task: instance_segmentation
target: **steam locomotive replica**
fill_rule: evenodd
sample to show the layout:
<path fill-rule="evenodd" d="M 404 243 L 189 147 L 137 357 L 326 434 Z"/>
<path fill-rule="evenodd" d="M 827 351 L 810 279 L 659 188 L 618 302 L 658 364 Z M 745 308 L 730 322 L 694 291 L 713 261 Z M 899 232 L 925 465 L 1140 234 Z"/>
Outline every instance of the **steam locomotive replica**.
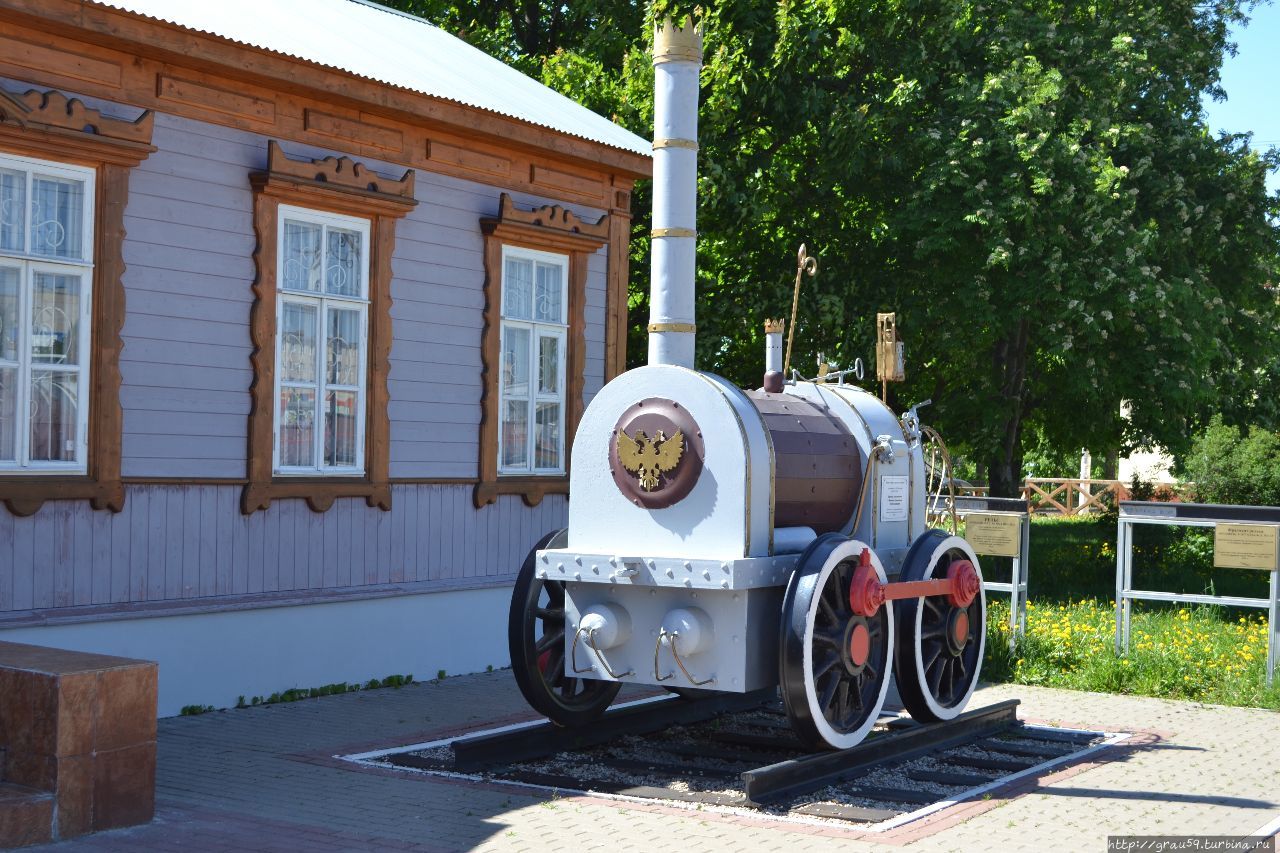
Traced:
<path fill-rule="evenodd" d="M 624 683 L 662 686 L 680 693 L 703 691 L 748 692 L 777 685 L 796 734 L 813 748 L 849 748 L 865 738 L 880 715 L 892 681 L 911 716 L 923 721 L 947 721 L 962 712 L 977 682 L 984 651 L 986 606 L 977 556 L 963 539 L 927 527 L 922 429 L 915 409 L 899 417 L 876 396 L 851 384 L 789 379 L 783 375 L 782 322 L 766 322 L 765 376 L 760 390 L 743 390 L 718 376 L 693 369 L 697 114 L 701 35 L 690 20 L 680 27 L 668 21 L 655 30 L 655 116 L 651 314 L 648 364 L 615 377 L 591 400 L 573 440 L 568 527 L 539 541 L 520 568 L 511 603 L 509 641 L 514 675 L 529 704 L 559 725 L 586 726 L 605 711 Z"/>

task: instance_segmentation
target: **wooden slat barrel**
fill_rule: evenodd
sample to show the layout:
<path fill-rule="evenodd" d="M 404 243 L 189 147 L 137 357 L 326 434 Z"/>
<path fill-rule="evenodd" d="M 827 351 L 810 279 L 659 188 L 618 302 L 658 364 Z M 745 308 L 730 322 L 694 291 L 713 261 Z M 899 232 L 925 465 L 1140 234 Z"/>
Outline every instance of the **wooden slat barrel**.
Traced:
<path fill-rule="evenodd" d="M 852 435 L 843 422 L 825 407 L 792 395 L 747 390 L 747 395 L 760 412 L 771 435 L 774 453 L 774 527 L 807 526 L 820 533 L 840 530 L 853 517 L 861 491 L 865 459 Z"/>

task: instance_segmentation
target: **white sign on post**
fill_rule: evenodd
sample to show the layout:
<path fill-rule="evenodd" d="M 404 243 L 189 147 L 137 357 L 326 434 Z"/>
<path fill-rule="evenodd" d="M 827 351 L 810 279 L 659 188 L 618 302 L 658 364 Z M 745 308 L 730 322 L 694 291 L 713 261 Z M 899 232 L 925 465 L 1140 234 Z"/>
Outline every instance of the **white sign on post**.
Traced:
<path fill-rule="evenodd" d="M 880 501 L 880 521 L 885 522 L 907 521 L 909 516 L 909 478 L 905 476 L 887 476 L 881 476 Z"/>

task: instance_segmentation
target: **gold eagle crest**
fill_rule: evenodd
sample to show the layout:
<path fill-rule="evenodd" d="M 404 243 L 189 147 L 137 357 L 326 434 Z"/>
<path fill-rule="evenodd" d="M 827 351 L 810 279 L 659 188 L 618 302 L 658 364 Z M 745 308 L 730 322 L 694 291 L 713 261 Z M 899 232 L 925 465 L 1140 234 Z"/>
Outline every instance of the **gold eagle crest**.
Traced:
<path fill-rule="evenodd" d="M 639 485 L 645 491 L 654 491 L 659 483 L 659 476 L 676 468 L 684 454 L 684 435 L 679 429 L 668 439 L 660 429 L 651 440 L 642 429 L 629 436 L 620 428 L 617 432 L 617 451 L 618 459 L 626 470 L 637 475 Z"/>

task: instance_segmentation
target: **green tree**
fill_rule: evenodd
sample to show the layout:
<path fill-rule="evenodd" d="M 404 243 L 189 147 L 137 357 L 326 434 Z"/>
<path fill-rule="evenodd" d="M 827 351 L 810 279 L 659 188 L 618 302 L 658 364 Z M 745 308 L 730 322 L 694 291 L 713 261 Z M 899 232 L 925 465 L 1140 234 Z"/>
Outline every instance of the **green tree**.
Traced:
<path fill-rule="evenodd" d="M 1205 502 L 1275 506 L 1280 506 L 1280 433 L 1258 427 L 1251 427 L 1245 432 L 1234 426 L 1225 424 L 1220 416 L 1214 416 L 1205 430 L 1197 435 L 1189 453 L 1183 461 L 1183 474 L 1194 484 L 1197 499 Z"/>
<path fill-rule="evenodd" d="M 957 449 L 986 466 L 996 493 L 1013 493 L 1022 474 L 1023 438 L 1030 431 L 1061 448 L 1155 442 L 1179 451 L 1214 411 L 1259 422 L 1276 416 L 1273 400 L 1257 392 L 1278 375 L 1276 291 L 1280 200 L 1266 197 L 1263 178 L 1277 158 L 1250 153 L 1243 137 L 1214 137 L 1205 126 L 1199 97 L 1216 93 L 1229 25 L 1244 19 L 1240 0 L 1210 4 L 1025 0 L 996 4 L 976 0 L 731 0 L 700 9 L 705 36 L 699 199 L 699 364 L 744 384 L 759 381 L 761 319 L 787 313 L 795 249 L 803 240 L 820 259 L 819 277 L 805 284 L 794 364 L 807 372 L 820 352 L 843 366 L 870 357 L 874 312 L 896 310 L 908 346 L 908 382 L 893 389 L 895 405 L 933 398 L 928 415 Z M 565 3 L 435 4 L 421 0 L 406 5 L 441 9 L 435 20 L 458 23 L 465 36 L 643 136 L 651 132 L 651 79 L 646 52 L 653 17 L 690 11 L 693 4 L 658 0 L 648 12 L 622 1 L 575 3 L 571 25 Z M 643 360 L 647 291 L 647 194 L 635 196 L 632 362 Z M 1132 400 L 1130 421 L 1119 418 L 1120 400 Z"/>

